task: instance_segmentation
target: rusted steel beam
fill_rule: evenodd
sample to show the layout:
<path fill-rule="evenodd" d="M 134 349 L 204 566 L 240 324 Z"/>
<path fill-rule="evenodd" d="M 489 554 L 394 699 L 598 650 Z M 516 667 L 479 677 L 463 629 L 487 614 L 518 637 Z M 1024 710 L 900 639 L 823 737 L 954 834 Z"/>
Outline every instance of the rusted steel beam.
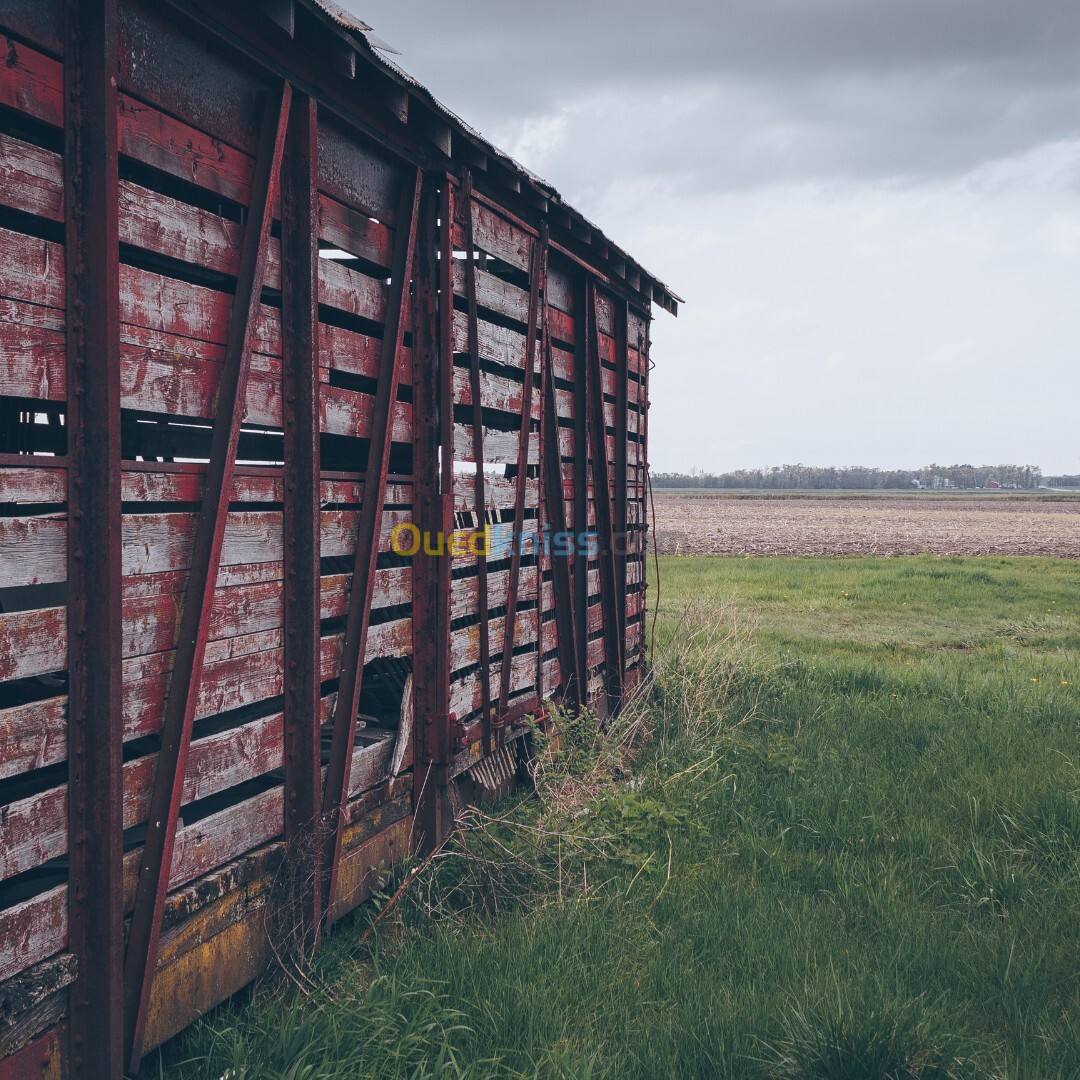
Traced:
<path fill-rule="evenodd" d="M 472 403 L 475 527 L 482 530 L 486 520 L 486 506 L 484 462 L 484 441 L 476 279 L 476 266 L 473 231 L 472 173 L 466 169 L 462 182 L 460 211 L 465 243 L 465 275 L 468 329 L 467 334 L 470 365 L 470 388 Z M 489 610 L 486 556 L 480 556 L 477 562 L 478 586 L 480 672 L 485 739 L 490 747 L 492 731 L 492 700 L 490 678 Z"/>
<path fill-rule="evenodd" d="M 453 230 L 457 200 L 455 180 L 450 174 L 444 174 L 440 206 L 439 329 L 439 403 L 440 473 L 439 490 L 441 518 L 440 527 L 444 535 L 450 535 L 454 524 L 454 436 L 453 253 L 454 249 Z M 448 802 L 449 765 L 452 751 L 451 726 L 455 718 L 450 713 L 452 590 L 452 559 L 445 557 L 438 561 L 438 618 L 436 644 L 438 705 L 431 726 L 434 738 L 437 789 L 441 818 L 436 833 L 441 839 L 449 825 L 451 814 Z"/>
<path fill-rule="evenodd" d="M 201 676 L 242 419 L 249 364 L 266 267 L 273 207 L 276 200 L 291 99 L 291 86 L 285 82 L 279 95 L 272 96 L 265 110 L 229 328 L 200 516 L 197 523 L 190 570 L 162 729 L 158 760 L 125 963 L 124 1016 L 129 1068 L 135 1072 L 141 1059 L 142 1039 L 152 984 L 192 727 Z"/>
<path fill-rule="evenodd" d="M 320 860 L 314 857 L 310 841 L 320 808 L 320 553 L 320 418 L 318 275 L 317 109 L 313 98 L 298 94 L 293 102 L 288 133 L 288 157 L 282 180 L 282 406 L 284 441 L 283 490 L 283 552 L 285 835 L 302 861 L 303 894 L 300 901 L 304 937 L 309 943 L 316 938 L 321 920 Z"/>
<path fill-rule="evenodd" d="M 599 350 L 597 316 L 597 295 L 595 283 L 590 280 L 588 288 L 588 302 L 586 311 L 588 374 L 587 394 L 589 406 L 589 447 L 592 470 L 598 543 L 605 651 L 605 680 L 609 713 L 617 709 L 621 698 L 624 675 L 624 644 L 620 636 L 612 515 L 603 395 L 603 379 Z"/>
<path fill-rule="evenodd" d="M 342 667 L 333 717 L 332 742 L 323 793 L 322 812 L 327 834 L 324 861 L 326 883 L 325 908 L 329 921 L 339 866 L 351 759 L 355 736 L 370 615 L 392 437 L 391 415 L 397 397 L 399 368 L 396 362 L 402 347 L 405 330 L 403 314 L 412 274 L 423 174 L 418 167 L 413 184 L 403 183 L 399 202 L 393 260 L 380 357 L 380 366 L 365 478 L 364 496 L 358 526 L 354 565 L 342 649 Z"/>
<path fill-rule="evenodd" d="M 652 362 L 650 357 L 651 343 L 651 311 L 647 308 L 644 314 L 645 320 L 643 364 L 644 385 L 643 394 L 644 414 L 642 420 L 642 440 L 639 450 L 641 464 L 638 471 L 644 484 L 651 488 L 648 433 L 650 407 L 649 390 Z M 656 526 L 648 518 L 650 499 L 647 493 L 642 502 L 642 525 L 640 542 L 642 547 L 643 561 L 647 566 L 649 531 Z M 645 603 L 642 624 L 640 649 L 645 653 L 646 645 L 645 617 L 648 613 L 648 577 L 644 564 L 642 575 Z"/>
<path fill-rule="evenodd" d="M 541 435 L 541 460 L 544 472 L 544 505 L 552 533 L 566 535 L 565 499 L 558 431 L 558 421 L 554 381 L 551 371 L 550 337 L 544 333 L 543 423 Z M 555 616 L 564 699 L 569 704 L 579 704 L 583 701 L 582 676 L 578 663 L 574 593 L 571 580 L 571 558 L 554 552 L 551 557 Z M 539 594 L 542 602 L 542 575 L 538 573 Z M 541 648 L 542 652 L 542 613 L 541 609 Z"/>
<path fill-rule="evenodd" d="M 588 551 L 579 539 L 588 533 L 588 371 L 587 354 L 588 328 L 587 311 L 591 298 L 589 280 L 584 273 L 575 276 L 574 300 L 575 324 L 573 412 L 575 458 L 573 463 L 575 552 L 573 561 L 576 667 L 579 683 L 578 695 L 581 705 L 586 704 L 588 693 L 588 666 L 587 651 L 589 595 L 588 584 Z"/>
<path fill-rule="evenodd" d="M 617 299 L 614 304 L 615 358 L 616 367 L 615 396 L 615 466 L 613 512 L 613 529 L 615 548 L 615 570 L 619 641 L 625 643 L 627 593 L 627 522 L 628 416 L 628 331 L 629 309 L 626 301 Z"/>
<path fill-rule="evenodd" d="M 446 184 L 441 195 L 437 190 L 437 177 L 426 176 L 420 206 L 412 310 L 414 523 L 421 531 L 434 535 L 443 529 L 440 459 L 441 400 L 444 320 L 438 307 L 440 286 L 445 282 L 449 258 L 439 243 L 450 233 Z M 414 841 L 416 850 L 430 851 L 443 839 L 443 824 L 440 767 L 445 768 L 445 749 L 439 742 L 439 718 L 446 711 L 445 696 L 440 687 L 440 652 L 449 652 L 448 599 L 441 596 L 442 566 L 449 559 L 429 554 L 422 545 L 412 559 L 412 603 L 414 754 Z M 436 215 L 444 222 L 441 234 L 437 232 Z"/>
<path fill-rule="evenodd" d="M 546 458 L 545 453 L 546 411 L 546 397 L 550 364 L 550 317 L 545 288 L 545 294 L 541 310 L 540 384 L 538 389 L 540 405 L 538 471 L 537 534 L 541 536 L 548 535 L 544 531 L 550 524 L 546 516 Z M 544 650 L 543 641 L 544 613 L 543 594 L 545 558 L 551 561 L 551 555 L 545 556 L 542 550 L 537 552 L 536 563 L 537 657 L 536 685 L 538 699 L 544 700 Z"/>
<path fill-rule="evenodd" d="M 69 992 L 68 1072 L 71 1077 L 119 1078 L 123 1070 L 122 668 L 121 549 L 118 170 L 117 166 L 117 0 L 68 0 L 64 7 L 65 62 L 64 66 L 67 343 L 68 528 L 67 543 L 68 615 L 68 939 L 80 972 Z"/>
<path fill-rule="evenodd" d="M 541 304 L 546 302 L 547 228 L 543 225 L 539 238 L 533 239 L 530 266 L 530 287 L 527 331 L 525 337 L 524 378 L 514 509 L 514 532 L 520 539 L 526 526 L 524 514 L 528 480 L 528 452 L 532 421 L 532 403 L 538 319 Z M 494 723 L 500 731 L 504 726 L 502 714 L 507 708 L 511 677 L 511 661 L 514 647 L 521 560 L 521 542 L 512 544 L 507 611 L 505 615 L 499 699 Z M 538 648 L 542 648 L 542 637 L 538 632 Z M 538 563 L 541 554 L 536 552 Z"/>

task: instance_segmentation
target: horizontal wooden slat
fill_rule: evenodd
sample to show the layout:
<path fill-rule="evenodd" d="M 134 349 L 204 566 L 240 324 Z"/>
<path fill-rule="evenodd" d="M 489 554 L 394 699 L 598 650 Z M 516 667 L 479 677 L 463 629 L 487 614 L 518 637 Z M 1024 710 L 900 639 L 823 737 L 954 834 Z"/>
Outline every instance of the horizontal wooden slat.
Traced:
<path fill-rule="evenodd" d="M 481 319 L 477 325 L 479 357 L 483 360 L 523 370 L 526 346 L 525 335 L 516 331 Z M 468 318 L 466 313 L 455 310 L 453 314 L 453 350 L 457 353 L 467 353 L 469 349 L 468 342 Z M 538 343 L 534 370 L 539 371 L 540 347 Z"/>
<path fill-rule="evenodd" d="M 6 944 L 0 951 L 0 981 L 5 980 L 63 949 L 67 943 L 67 885 L 60 885 L 20 902 L 0 912 L 0 940 Z"/>
<path fill-rule="evenodd" d="M 479 307 L 524 324 L 528 321 L 528 292 L 504 280 L 484 271 L 478 267 L 476 271 L 476 296 Z M 455 260 L 453 268 L 453 284 L 455 295 L 465 297 L 465 266 L 463 260 Z"/>
<path fill-rule="evenodd" d="M 463 718 L 474 712 L 482 706 L 482 696 L 479 672 L 451 682 L 449 710 Z M 534 653 L 525 653 L 513 658 L 511 672 L 511 694 L 535 685 L 537 669 L 537 661 Z M 491 685 L 498 685 L 501 677 L 501 661 L 496 661 L 491 666 Z"/>
<path fill-rule="evenodd" d="M 0 588 L 66 581 L 66 518 L 59 515 L 0 518 Z M 122 535 L 124 576 L 156 573 L 187 568 L 194 537 L 195 514 L 188 513 L 125 515 Z M 274 562 L 282 558 L 281 512 L 275 511 L 247 511 L 228 514 L 222 556 L 222 565 Z M 321 515 L 323 557 L 352 555 L 359 513 L 353 510 L 324 511 Z M 392 527 L 409 520 L 409 511 L 384 511 L 379 544 L 382 551 L 389 551 Z"/>
<path fill-rule="evenodd" d="M 67 473 L 64 467 L 47 467 L 36 465 L 23 467 L 0 465 L 0 503 L 59 503 L 67 500 Z"/>
<path fill-rule="evenodd" d="M 519 432 L 484 427 L 484 462 L 492 464 L 518 463 Z M 454 423 L 454 450 L 455 460 L 465 462 L 475 462 L 472 438 L 473 425 Z M 534 433 L 530 436 L 528 460 L 528 464 L 536 464 L 538 459 L 538 435 Z"/>
<path fill-rule="evenodd" d="M 498 476 L 485 475 L 485 508 L 490 509 L 513 509 L 516 501 L 516 480 Z M 475 473 L 471 472 L 456 472 L 454 476 L 454 507 L 456 513 L 475 513 Z M 533 479 L 526 484 L 524 507 L 531 510 L 536 507 L 538 502 L 538 485 Z M 536 528 L 534 523 L 529 528 Z"/>
<path fill-rule="evenodd" d="M 521 270 L 530 271 L 531 237 L 484 204 L 472 199 L 471 206 L 473 240 L 475 247 Z M 464 249 L 464 229 L 459 225 L 454 228 L 454 243 L 457 248 Z"/>
<path fill-rule="evenodd" d="M 523 384 L 517 380 L 481 371 L 480 375 L 482 407 L 520 415 L 523 404 Z M 453 370 L 454 400 L 456 404 L 473 405 L 473 400 L 469 369 L 455 365 Z M 530 416 L 535 420 L 539 420 L 541 403 L 538 392 L 533 391 L 530 403 Z"/>
<path fill-rule="evenodd" d="M 457 630 L 451 633 L 451 671 L 459 671 L 478 663 L 480 656 L 480 624 Z M 535 610 L 517 612 L 514 641 L 514 648 L 536 641 L 537 633 L 537 621 Z M 490 619 L 488 623 L 492 654 L 498 654 L 502 651 L 503 636 L 505 632 L 505 621 L 503 617 Z"/>

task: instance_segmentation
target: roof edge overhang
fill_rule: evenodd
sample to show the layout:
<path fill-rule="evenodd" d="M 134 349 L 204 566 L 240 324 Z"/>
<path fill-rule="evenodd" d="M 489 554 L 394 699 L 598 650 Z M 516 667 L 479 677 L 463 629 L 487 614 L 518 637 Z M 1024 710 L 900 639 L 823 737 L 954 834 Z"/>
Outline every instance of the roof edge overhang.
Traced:
<path fill-rule="evenodd" d="M 318 55 L 348 100 L 362 93 L 364 112 L 374 106 L 382 119 L 382 133 L 420 151 L 423 166 L 455 173 L 471 168 L 478 190 L 486 191 L 533 229 L 546 222 L 555 245 L 594 271 L 615 289 L 646 307 L 651 303 L 676 316 L 682 299 L 562 198 L 556 188 L 504 153 L 437 100 L 427 88 L 393 62 L 387 54 L 396 51 L 374 35 L 371 27 L 329 0 L 247 0 L 248 11 L 261 17 L 262 26 L 251 26 L 279 38 L 286 34 L 307 56 Z M 172 0 L 174 6 L 188 7 L 184 0 Z"/>

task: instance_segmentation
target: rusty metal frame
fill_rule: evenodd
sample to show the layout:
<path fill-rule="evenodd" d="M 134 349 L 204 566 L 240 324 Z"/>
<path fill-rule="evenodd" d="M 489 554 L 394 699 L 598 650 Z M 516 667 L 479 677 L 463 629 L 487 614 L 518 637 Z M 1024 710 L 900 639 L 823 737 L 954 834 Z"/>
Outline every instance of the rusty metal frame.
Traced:
<path fill-rule="evenodd" d="M 598 542 L 605 650 L 605 682 L 609 713 L 618 708 L 624 679 L 623 644 L 619 639 L 619 622 L 612 514 L 603 394 L 602 368 L 599 351 L 597 308 L 598 299 L 595 281 L 588 282 L 588 300 L 586 312 L 588 377 L 587 385 L 590 455 Z"/>
<path fill-rule="evenodd" d="M 613 538 L 615 542 L 615 591 L 619 625 L 618 629 L 623 666 L 620 678 L 620 687 L 625 680 L 627 608 L 627 540 L 628 396 L 628 336 L 629 306 L 625 300 L 616 298 L 614 302 L 615 362 L 616 366 L 615 437 L 615 467 L 613 509 Z"/>
<path fill-rule="evenodd" d="M 550 336 L 545 333 L 544 350 L 543 424 L 541 435 L 541 455 L 544 474 L 544 506 L 554 534 L 566 534 L 566 512 L 554 379 L 551 368 Z M 575 599 L 572 585 L 570 557 L 552 554 L 551 561 L 554 608 L 560 660 L 562 691 L 574 703 L 583 703 L 576 639 Z M 542 600 L 542 580 L 540 586 Z"/>
<path fill-rule="evenodd" d="M 324 853 L 327 883 L 325 895 L 326 921 L 330 922 L 339 866 L 349 781 L 370 616 L 392 437 L 392 414 L 399 384 L 398 358 L 402 348 L 405 329 L 403 317 L 412 274 L 423 172 L 417 167 L 413 184 L 404 181 L 400 195 L 392 266 L 366 472 L 342 651 L 342 666 L 334 712 L 330 757 L 324 784 L 322 810 L 327 837 Z"/>
<path fill-rule="evenodd" d="M 538 238 L 533 238 L 530 265 L 530 287 L 524 363 L 524 381 L 522 395 L 522 415 L 519 433 L 518 466 L 515 489 L 514 522 L 516 541 L 512 546 L 507 607 L 505 616 L 498 705 L 494 724 L 501 733 L 504 728 L 503 714 L 507 708 L 510 688 L 521 565 L 521 538 L 524 532 L 524 508 L 528 483 L 528 453 L 532 427 L 532 400 L 537 338 L 537 325 L 541 304 L 546 305 L 546 284 L 548 231 L 544 225 Z M 538 649 L 541 649 L 542 612 L 538 612 Z M 540 550 L 536 554 L 539 574 Z"/>
<path fill-rule="evenodd" d="M 482 410 L 476 272 L 473 221 L 473 187 L 471 169 L 463 173 L 460 210 L 466 256 L 464 269 L 467 307 L 467 326 L 473 435 L 475 528 L 482 529 L 486 521 L 486 505 L 484 459 L 484 431 Z M 477 589 L 478 595 L 480 671 L 485 744 L 490 746 L 493 726 L 490 665 L 489 605 L 486 554 L 477 558 Z"/>
<path fill-rule="evenodd" d="M 279 97 L 272 96 L 265 109 L 252 188 L 252 200 L 244 233 L 237 284 L 231 314 L 201 511 L 198 520 L 173 669 L 162 727 L 161 741 L 125 963 L 125 1030 L 130 1070 L 135 1071 L 140 1063 L 142 1038 L 150 998 L 189 747 L 232 484 L 237 445 L 244 411 L 247 375 L 264 280 L 274 204 L 276 200 L 292 92 L 289 82 L 284 82 Z"/>
<path fill-rule="evenodd" d="M 453 332 L 454 295 L 453 276 L 453 223 L 455 219 L 455 179 L 447 173 L 443 178 L 440 206 L 439 331 L 439 357 L 440 491 L 440 529 L 445 537 L 452 532 L 454 520 L 454 365 Z M 443 787 L 449 782 L 448 773 L 451 751 L 451 725 L 457 718 L 449 714 L 451 655 L 452 560 L 447 557 L 438 561 L 439 597 L 437 634 L 435 640 L 437 667 L 438 705 L 433 721 L 438 766 L 436 775 L 441 800 Z M 447 815 L 450 811 L 440 803 L 440 807 Z"/>
<path fill-rule="evenodd" d="M 581 705 L 587 704 L 589 676 L 587 643 L 589 595 L 588 578 L 588 552 L 578 540 L 589 532 L 588 511 L 588 366 L 587 359 L 589 328 L 587 312 L 591 296 L 587 275 L 576 274 L 575 281 L 574 397 L 574 530 L 575 536 L 573 565 L 576 665 L 579 681 L 578 700 Z"/>
<path fill-rule="evenodd" d="M 543 537 L 550 537 L 550 528 L 546 520 L 546 457 L 545 444 L 547 425 L 546 395 L 550 374 L 550 307 L 547 300 L 546 289 L 541 309 L 540 381 L 539 390 L 540 416 L 538 438 L 538 472 L 537 533 Z M 551 548 L 540 545 L 537 551 L 536 595 L 538 636 L 537 651 L 536 691 L 540 702 L 544 702 L 544 580 L 545 562 L 552 562 Z"/>
<path fill-rule="evenodd" d="M 317 108 L 313 98 L 298 93 L 294 98 L 288 130 L 288 156 L 282 178 L 282 407 L 284 442 L 283 487 L 283 563 L 285 839 L 309 854 L 312 845 L 302 842 L 314 830 L 320 807 L 321 782 L 320 737 L 321 656 L 320 649 L 321 580 L 320 569 L 320 411 L 318 265 Z M 309 944 L 317 937 L 321 911 L 321 869 L 316 858 L 304 869 L 301 919 L 304 937 Z"/>
<path fill-rule="evenodd" d="M 122 1073 L 123 929 L 122 638 L 121 481 L 117 112 L 117 0 L 69 0 L 64 6 L 65 61 L 64 65 L 67 342 L 68 528 L 68 917 L 69 948 L 77 959 L 79 976 L 68 995 L 68 1074 L 73 1077 L 113 1077 Z"/>
<path fill-rule="evenodd" d="M 424 533 L 442 532 L 444 498 L 441 488 L 449 468 L 452 483 L 452 461 L 439 462 L 445 418 L 442 411 L 444 344 L 448 330 L 446 305 L 439 303 L 453 251 L 447 252 L 450 192 L 447 183 L 437 192 L 437 177 L 428 174 L 424 180 L 417 237 L 417 260 L 412 311 L 414 524 Z M 412 598 L 414 749 L 414 850 L 431 851 L 441 840 L 445 826 L 442 788 L 445 783 L 447 723 L 443 720 L 448 690 L 442 682 L 449 645 L 449 604 L 442 587 L 449 584 L 449 559 L 430 554 L 422 544 L 412 559 Z M 438 230 L 437 213 L 444 227 Z"/>

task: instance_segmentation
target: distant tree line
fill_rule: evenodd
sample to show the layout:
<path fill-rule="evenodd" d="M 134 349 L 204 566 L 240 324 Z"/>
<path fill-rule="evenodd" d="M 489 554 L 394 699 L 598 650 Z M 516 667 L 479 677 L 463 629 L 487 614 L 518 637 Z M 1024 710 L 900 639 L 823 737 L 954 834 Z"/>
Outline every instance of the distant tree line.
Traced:
<path fill-rule="evenodd" d="M 969 490 L 1002 488 L 1018 490 L 1035 489 L 1051 481 L 1080 481 L 1078 477 L 1054 477 L 1044 481 L 1040 467 L 1029 465 L 927 465 L 919 469 L 881 469 L 861 466 L 817 467 L 800 464 L 787 464 L 763 469 L 743 469 L 715 474 L 693 470 L 689 473 L 669 472 L 652 474 L 653 484 L 658 488 L 801 490 L 885 490 L 944 489 Z"/>
<path fill-rule="evenodd" d="M 1065 474 L 1061 475 L 1044 477 L 1043 482 L 1047 487 L 1080 488 L 1080 474 Z"/>

